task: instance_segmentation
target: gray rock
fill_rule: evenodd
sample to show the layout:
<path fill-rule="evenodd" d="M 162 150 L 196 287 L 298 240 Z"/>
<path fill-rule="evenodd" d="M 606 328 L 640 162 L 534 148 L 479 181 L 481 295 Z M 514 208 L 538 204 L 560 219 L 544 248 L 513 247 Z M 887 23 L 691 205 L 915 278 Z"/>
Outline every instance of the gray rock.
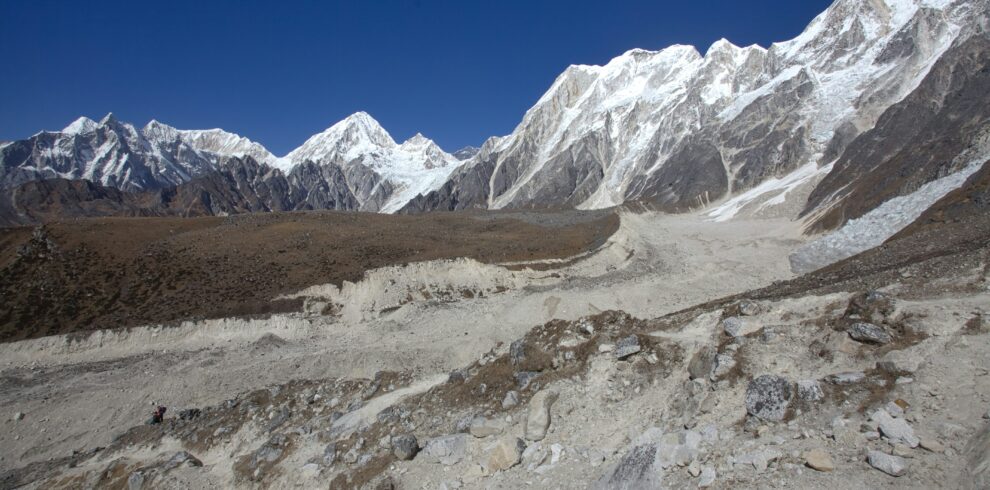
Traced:
<path fill-rule="evenodd" d="M 741 301 L 739 304 L 739 313 L 744 316 L 752 316 L 759 315 L 762 309 L 760 304 L 752 301 Z"/>
<path fill-rule="evenodd" d="M 797 393 L 798 399 L 805 401 L 821 401 L 824 397 L 824 393 L 818 380 L 801 380 L 797 382 Z"/>
<path fill-rule="evenodd" d="M 967 443 L 962 454 L 965 459 L 965 469 L 960 477 L 959 488 L 990 488 L 990 425 L 984 425 Z"/>
<path fill-rule="evenodd" d="M 892 476 L 899 477 L 907 473 L 908 463 L 905 459 L 874 450 L 868 451 L 868 461 L 871 466 Z"/>
<path fill-rule="evenodd" d="M 614 354 L 617 359 L 624 359 L 641 351 L 641 347 L 639 339 L 635 334 L 621 339 L 616 344 Z"/>
<path fill-rule="evenodd" d="M 522 457 L 523 452 L 526 448 L 524 441 L 517 437 L 511 436 L 506 436 L 499 439 L 498 441 L 488 454 L 484 464 L 485 472 L 490 474 L 499 471 L 506 470 L 519 463 Z"/>
<path fill-rule="evenodd" d="M 506 394 L 502 402 L 502 408 L 510 408 L 515 406 L 519 404 L 518 392 L 511 390 L 506 393 Z"/>
<path fill-rule="evenodd" d="M 728 458 L 730 463 L 744 465 L 751 465 L 759 472 L 765 471 L 770 463 L 783 457 L 783 453 L 776 449 L 770 448 L 762 448 Z"/>
<path fill-rule="evenodd" d="M 658 446 L 654 444 L 643 444 L 632 448 L 608 471 L 591 487 L 596 490 L 632 490 L 653 489 L 662 488 L 663 470 L 657 457 Z"/>
<path fill-rule="evenodd" d="M 714 368 L 712 371 L 711 378 L 713 381 L 729 373 L 736 365 L 736 361 L 732 353 L 719 353 L 715 357 Z"/>
<path fill-rule="evenodd" d="M 327 466 L 331 466 L 336 462 L 338 454 L 337 451 L 336 443 L 329 443 L 325 448 L 323 453 L 322 460 L 323 464 Z"/>
<path fill-rule="evenodd" d="M 698 488 L 708 488 L 713 485 L 717 476 L 715 469 L 707 466 L 702 467 L 701 474 L 698 483 Z"/>
<path fill-rule="evenodd" d="M 22 420 L 25 418 L 25 414 L 22 412 L 15 412 L 13 416 L 13 420 L 18 421 Z"/>
<path fill-rule="evenodd" d="M 855 323 L 848 328 L 848 333 L 851 338 L 860 342 L 876 344 L 886 344 L 892 342 L 892 337 L 881 327 L 871 323 L 861 323 Z"/>
<path fill-rule="evenodd" d="M 865 379 L 865 373 L 857 371 L 852 371 L 850 372 L 846 372 L 829 375 L 826 379 L 830 382 L 837 385 L 846 385 L 858 383 Z"/>
<path fill-rule="evenodd" d="M 404 435 L 393 436 L 391 442 L 393 453 L 399 460 L 409 460 L 415 457 L 419 449 L 417 438 L 411 434 L 402 434 Z"/>
<path fill-rule="evenodd" d="M 500 419 L 489 419 L 482 417 L 477 417 L 472 420 L 469 428 L 469 432 L 473 437 L 482 438 L 503 433 L 505 426 L 505 422 Z"/>
<path fill-rule="evenodd" d="M 729 317 L 722 320 L 723 331 L 728 335 L 732 337 L 740 336 L 744 326 L 744 322 L 741 318 L 737 317 Z"/>
<path fill-rule="evenodd" d="M 509 353 L 510 362 L 512 365 L 516 365 L 520 364 L 526 360 L 525 351 L 525 343 L 524 339 L 520 339 L 511 343 Z"/>
<path fill-rule="evenodd" d="M 552 390 L 543 390 L 538 393 L 530 400 L 525 423 L 525 439 L 533 441 L 537 441 L 541 440 L 545 437 L 551 422 L 551 416 L 550 409 L 559 396 L 557 392 Z"/>
<path fill-rule="evenodd" d="M 522 371 L 515 374 L 516 383 L 520 390 L 525 390 L 529 386 L 533 379 L 539 376 L 540 372 L 526 371 Z"/>
<path fill-rule="evenodd" d="M 895 418 L 888 413 L 885 409 L 882 408 L 875 411 L 871 417 L 872 420 L 878 423 L 879 430 L 881 434 L 893 443 L 900 443 L 915 449 L 920 443 L 919 438 L 915 435 L 914 431 L 906 420 L 902 418 Z"/>
<path fill-rule="evenodd" d="M 469 436 L 466 434 L 454 434 L 435 438 L 429 440 L 422 449 L 419 454 L 419 458 L 424 460 L 425 462 L 442 464 L 447 466 L 456 464 L 465 458 Z"/>
<path fill-rule="evenodd" d="M 689 375 L 690 379 L 708 379 L 713 370 L 715 359 L 715 350 L 710 347 L 702 347 L 692 358 L 688 367 Z"/>
<path fill-rule="evenodd" d="M 127 486 L 128 490 L 140 490 L 142 487 L 145 481 L 144 475 L 140 471 L 136 471 L 131 474 L 128 478 L 127 482 Z"/>
<path fill-rule="evenodd" d="M 186 451 L 179 451 L 172 456 L 162 467 L 166 470 L 170 470 L 183 465 L 191 467 L 202 467 L 203 463 L 197 458 Z"/>
<path fill-rule="evenodd" d="M 791 383 L 785 378 L 773 375 L 763 375 L 749 382 L 746 392 L 745 402 L 748 413 L 761 419 L 771 421 L 778 421 L 783 420 L 793 397 L 793 391 Z"/>

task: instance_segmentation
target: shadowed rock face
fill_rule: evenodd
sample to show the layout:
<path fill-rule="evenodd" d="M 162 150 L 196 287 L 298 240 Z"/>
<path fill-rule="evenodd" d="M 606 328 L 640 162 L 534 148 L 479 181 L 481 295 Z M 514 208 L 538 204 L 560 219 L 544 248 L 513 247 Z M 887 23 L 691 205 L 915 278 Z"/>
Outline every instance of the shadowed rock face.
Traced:
<path fill-rule="evenodd" d="M 859 217 L 891 198 L 911 192 L 926 183 L 958 170 L 986 151 L 990 134 L 990 106 L 986 102 L 986 94 L 990 92 L 990 38 L 985 31 L 952 47 L 939 61 L 912 94 L 886 111 L 873 129 L 864 133 L 852 142 L 830 172 L 810 196 L 804 214 L 808 214 L 817 209 L 828 209 L 814 222 L 813 231 L 835 228 L 848 220 Z"/>

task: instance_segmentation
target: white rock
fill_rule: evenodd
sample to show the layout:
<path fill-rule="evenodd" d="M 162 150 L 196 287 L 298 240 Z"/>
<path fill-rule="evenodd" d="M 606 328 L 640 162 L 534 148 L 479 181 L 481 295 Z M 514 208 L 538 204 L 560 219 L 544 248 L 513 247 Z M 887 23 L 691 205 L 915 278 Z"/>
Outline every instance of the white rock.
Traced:
<path fill-rule="evenodd" d="M 500 434 L 502 433 L 505 427 L 505 423 L 501 420 L 497 419 L 489 419 L 482 417 L 477 417 L 472 420 L 469 430 L 469 433 L 475 437 L 482 438 Z"/>
<path fill-rule="evenodd" d="M 509 390 L 506 394 L 502 402 L 502 408 L 510 408 L 518 405 L 519 401 L 518 396 L 518 392 L 513 390 Z"/>
<path fill-rule="evenodd" d="M 715 480 L 717 476 L 716 471 L 710 467 L 706 466 L 702 468 L 701 473 L 698 484 L 698 488 L 707 488 L 714 484 Z"/>
<path fill-rule="evenodd" d="M 523 452 L 526 447 L 524 442 L 519 438 L 512 436 L 505 436 L 500 438 L 493 448 L 488 453 L 485 463 L 485 473 L 490 474 L 508 469 L 520 462 Z"/>
<path fill-rule="evenodd" d="M 543 390 L 533 396 L 529 403 L 529 407 L 525 424 L 525 436 L 527 440 L 536 441 L 542 440 L 545 437 L 551 423 L 551 416 L 550 409 L 559 396 L 557 392 L 552 390 Z"/>
<path fill-rule="evenodd" d="M 868 454 L 868 461 L 871 466 L 890 475 L 897 477 L 906 474 L 908 467 L 908 462 L 899 457 L 887 454 L 879 451 L 871 450 Z"/>
<path fill-rule="evenodd" d="M 417 460 L 423 459 L 425 462 L 438 463 L 445 465 L 453 465 L 458 463 L 465 457 L 469 438 L 468 434 L 455 434 L 434 438 L 429 440 L 420 452 Z"/>
<path fill-rule="evenodd" d="M 920 442 L 914 431 L 905 419 L 892 417 L 885 409 L 881 408 L 874 412 L 870 419 L 877 422 L 881 434 L 893 443 L 902 443 L 912 448 L 916 448 Z"/>

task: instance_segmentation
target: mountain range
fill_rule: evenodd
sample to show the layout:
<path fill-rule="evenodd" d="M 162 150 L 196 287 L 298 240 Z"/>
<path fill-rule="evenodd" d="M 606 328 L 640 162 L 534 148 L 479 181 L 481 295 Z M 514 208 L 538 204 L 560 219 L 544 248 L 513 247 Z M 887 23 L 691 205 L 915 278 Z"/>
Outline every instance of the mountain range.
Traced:
<path fill-rule="evenodd" d="M 668 213 L 710 208 L 711 219 L 727 219 L 741 212 L 759 212 L 794 201 L 812 230 L 831 230 L 923 185 L 990 158 L 990 108 L 987 103 L 990 42 L 987 0 L 837 0 L 795 39 L 766 47 L 738 47 L 723 38 L 702 54 L 692 46 L 676 45 L 660 51 L 630 50 L 603 66 L 568 66 L 508 136 L 490 138 L 479 148 L 466 148 L 450 154 L 419 133 L 399 145 L 370 115 L 359 111 L 279 158 L 255 141 L 218 129 L 199 131 L 179 130 L 153 120 L 140 130 L 109 115 L 98 122 L 82 117 L 60 131 L 39 133 L 27 139 L 0 144 L 0 186 L 12 197 L 4 199 L 8 214 L 25 223 L 36 220 L 28 203 L 53 202 L 37 193 L 63 193 L 80 185 L 36 185 L 40 179 L 86 180 L 97 186 L 140 195 L 123 204 L 134 213 L 222 213 L 309 209 L 327 209 L 403 213 L 476 209 L 561 208 L 596 209 L 637 202 Z"/>

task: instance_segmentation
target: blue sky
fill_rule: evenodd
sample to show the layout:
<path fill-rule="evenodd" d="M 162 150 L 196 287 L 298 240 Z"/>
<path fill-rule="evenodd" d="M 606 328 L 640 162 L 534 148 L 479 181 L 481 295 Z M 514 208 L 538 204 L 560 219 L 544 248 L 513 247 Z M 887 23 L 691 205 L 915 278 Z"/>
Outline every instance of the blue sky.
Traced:
<path fill-rule="evenodd" d="M 832 2 L 821 0 L 780 0 L 610 1 L 467 0 L 353 1 L 100 1 L 0 0 L 0 57 L 5 65 L 0 80 L 0 140 L 21 139 L 43 129 L 58 130 L 82 114 L 96 119 L 111 111 L 120 119 L 142 125 L 153 118 L 183 129 L 222 127 L 262 143 L 281 156 L 313 135 L 357 110 L 369 111 L 399 142 L 420 131 L 451 151 L 466 145 L 479 145 L 489 136 L 507 134 L 568 64 L 601 64 L 631 48 L 660 49 L 672 44 L 692 44 L 702 51 L 722 36 L 739 45 L 767 44 L 792 38 Z"/>

